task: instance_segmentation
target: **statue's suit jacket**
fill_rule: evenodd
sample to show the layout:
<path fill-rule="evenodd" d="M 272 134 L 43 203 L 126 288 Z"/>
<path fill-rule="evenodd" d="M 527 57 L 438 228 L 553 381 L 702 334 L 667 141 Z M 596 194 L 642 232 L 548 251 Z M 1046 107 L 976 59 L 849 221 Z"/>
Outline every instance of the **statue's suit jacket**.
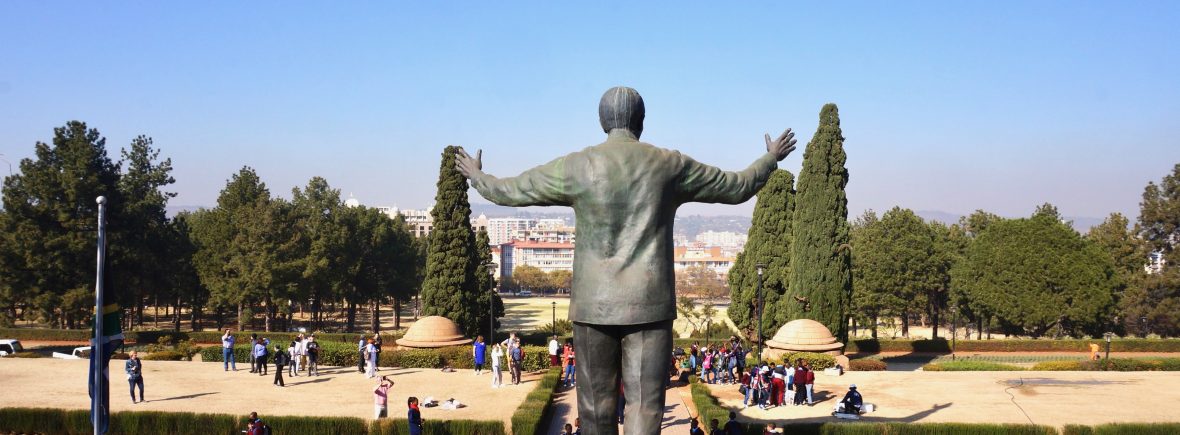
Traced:
<path fill-rule="evenodd" d="M 575 212 L 577 233 L 570 319 L 576 322 L 605 325 L 629 325 L 676 319 L 674 265 L 673 225 L 676 209 L 686 202 L 740 203 L 749 199 L 760 189 L 777 166 L 775 155 L 767 153 L 742 172 L 728 172 L 698 162 L 675 151 L 663 149 L 638 141 L 629 131 L 617 129 L 612 131 L 605 142 L 565 156 L 514 177 L 501 179 L 485 174 L 478 174 L 470 181 L 483 197 L 496 204 L 508 206 L 572 206 Z"/>

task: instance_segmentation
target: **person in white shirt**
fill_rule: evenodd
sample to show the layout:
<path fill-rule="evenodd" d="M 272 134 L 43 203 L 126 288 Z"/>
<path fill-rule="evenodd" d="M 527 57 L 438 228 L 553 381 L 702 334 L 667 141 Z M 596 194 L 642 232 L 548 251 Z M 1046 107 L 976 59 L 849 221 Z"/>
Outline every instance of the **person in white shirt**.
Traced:
<path fill-rule="evenodd" d="M 375 372 L 378 359 L 378 350 L 371 338 L 365 346 L 365 353 L 367 357 L 367 361 L 366 374 L 367 378 L 371 378 L 375 377 Z"/>
<path fill-rule="evenodd" d="M 557 336 L 553 336 L 548 344 L 548 349 L 551 365 L 551 367 L 557 367 L 560 365 L 560 361 L 558 353 L 560 346 Z"/>
<path fill-rule="evenodd" d="M 306 368 L 306 365 L 303 360 L 307 354 L 307 341 L 304 334 L 300 333 L 297 337 L 295 343 L 295 355 L 292 364 L 295 368 L 296 377 L 299 371 Z"/>
<path fill-rule="evenodd" d="M 502 386 L 501 357 L 503 357 L 504 353 L 499 343 L 493 345 L 491 352 L 491 365 L 492 379 L 491 384 L 494 389 Z"/>
<path fill-rule="evenodd" d="M 287 364 L 288 376 L 297 376 L 296 362 L 298 359 L 297 349 L 298 347 L 298 341 L 292 341 L 287 350 L 287 353 L 290 358 L 290 362 Z"/>

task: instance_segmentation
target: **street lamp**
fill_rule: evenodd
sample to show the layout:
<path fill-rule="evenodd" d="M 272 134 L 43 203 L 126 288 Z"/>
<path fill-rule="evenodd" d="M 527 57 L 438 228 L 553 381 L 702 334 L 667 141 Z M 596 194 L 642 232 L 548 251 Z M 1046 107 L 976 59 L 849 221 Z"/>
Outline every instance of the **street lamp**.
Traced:
<path fill-rule="evenodd" d="M 551 301 L 552 309 L 552 316 L 553 336 L 556 337 L 558 336 L 556 321 L 556 317 L 555 313 L 556 307 L 556 303 L 554 300 L 552 303 Z"/>
<path fill-rule="evenodd" d="M 1143 338 L 1147 338 L 1148 333 L 1146 328 L 1147 322 L 1147 318 L 1146 316 L 1142 316 L 1139 318 L 1140 322 L 1140 327 L 1139 329 L 1143 337 Z"/>
<path fill-rule="evenodd" d="M 758 325 L 758 351 L 757 358 L 760 362 L 763 350 L 763 326 L 762 321 L 764 304 L 763 295 L 763 272 L 766 266 L 762 262 L 755 265 L 757 272 L 758 279 L 757 284 L 757 305 L 758 315 L 757 319 Z"/>
<path fill-rule="evenodd" d="M 1112 338 L 1114 334 L 1111 332 L 1105 332 L 1104 335 L 1106 346 L 1106 353 L 1105 357 L 1108 363 L 1109 361 L 1109 356 L 1111 345 Z"/>

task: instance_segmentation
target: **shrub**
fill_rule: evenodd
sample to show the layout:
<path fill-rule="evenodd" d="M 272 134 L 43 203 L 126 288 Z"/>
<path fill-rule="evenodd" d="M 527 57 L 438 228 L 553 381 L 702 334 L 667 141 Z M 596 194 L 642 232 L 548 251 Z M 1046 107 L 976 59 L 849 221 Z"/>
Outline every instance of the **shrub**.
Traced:
<path fill-rule="evenodd" d="M 181 361 L 186 359 L 184 354 L 175 350 L 163 350 L 144 354 L 141 359 L 149 361 Z"/>
<path fill-rule="evenodd" d="M 572 335 L 573 327 L 572 321 L 565 319 L 559 319 L 556 323 L 556 331 L 558 336 Z M 537 328 L 536 328 L 535 332 L 541 334 L 547 334 L 552 337 L 554 329 L 554 325 L 552 322 Z"/>
<path fill-rule="evenodd" d="M 1039 363 L 1033 366 L 1032 370 L 1045 371 L 1180 371 L 1180 358 L 1142 358 L 1138 359 L 1118 358 L 1112 358 L 1108 360 L 1086 360 Z"/>
<path fill-rule="evenodd" d="M 1035 364 L 1030 370 L 1035 371 L 1080 371 L 1084 370 L 1082 367 L 1082 360 L 1070 360 L 1068 361 L 1046 361 Z"/>
<path fill-rule="evenodd" d="M 922 367 L 922 371 L 1024 371 L 1022 367 L 1005 364 L 981 361 L 960 360 L 962 361 L 952 361 L 940 363 L 933 363 L 927 364 Z"/>
<path fill-rule="evenodd" d="M 524 402 L 520 405 L 511 417 L 511 427 L 513 435 L 525 435 L 544 434 L 546 430 L 545 425 L 551 412 L 552 400 L 559 384 L 561 372 L 558 368 L 551 368 L 541 378 L 532 392 L 527 395 Z"/>
<path fill-rule="evenodd" d="M 167 337 L 171 343 L 178 343 L 183 340 L 191 340 L 195 343 L 206 344 L 220 344 L 223 331 L 198 331 L 190 332 L 178 331 L 142 330 L 138 331 L 123 331 L 128 343 L 158 343 L 161 338 Z M 40 328 L 0 328 L 0 338 L 9 338 L 34 341 L 87 341 L 92 338 L 90 329 L 76 329 L 72 330 Z M 294 332 L 234 331 L 234 335 L 240 343 L 244 343 L 252 333 L 262 337 L 269 337 L 273 340 L 281 339 L 289 341 L 299 334 Z M 360 333 L 331 333 L 315 332 L 317 342 L 331 342 L 355 344 Z M 389 344 L 404 334 L 404 330 L 382 331 L 383 340 Z"/>
<path fill-rule="evenodd" d="M 1175 434 L 1180 433 L 1180 423 L 1109 423 L 1091 427 L 1083 426 L 1067 426 L 1062 434 L 1073 435 L 1091 434 L 1098 435 L 1128 435 L 1151 434 Z"/>
<path fill-rule="evenodd" d="M 887 364 L 880 360 L 864 358 L 860 359 L 849 360 L 849 371 L 883 371 L 887 370 Z"/>
<path fill-rule="evenodd" d="M 1088 355 L 1090 343 L 1096 343 L 1105 346 L 1102 339 L 997 339 L 995 340 L 958 340 L 955 347 L 957 352 L 1076 352 Z M 942 338 L 933 340 L 873 339 L 854 340 L 847 342 L 845 353 L 917 352 L 950 353 L 952 342 Z M 1180 339 L 1145 339 L 1128 338 L 1112 340 L 1111 349 L 1115 352 L 1180 352 Z"/>
<path fill-rule="evenodd" d="M 836 364 L 834 357 L 830 355 L 817 353 L 805 352 L 784 353 L 778 363 L 795 363 L 797 359 L 801 359 L 808 363 L 809 367 L 814 370 L 822 370 L 828 368 L 834 367 Z"/>

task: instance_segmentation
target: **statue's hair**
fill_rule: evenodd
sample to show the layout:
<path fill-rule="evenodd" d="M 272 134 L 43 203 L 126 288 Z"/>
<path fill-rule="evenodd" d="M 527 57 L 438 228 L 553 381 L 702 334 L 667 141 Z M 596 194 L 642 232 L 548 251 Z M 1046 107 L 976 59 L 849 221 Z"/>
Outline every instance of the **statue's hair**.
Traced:
<path fill-rule="evenodd" d="M 641 135 L 645 111 L 643 99 L 637 91 L 628 87 L 619 86 L 610 89 L 605 92 L 600 101 L 599 110 L 600 123 L 604 132 L 609 133 L 612 129 L 621 128 L 631 131 L 637 138 Z"/>

